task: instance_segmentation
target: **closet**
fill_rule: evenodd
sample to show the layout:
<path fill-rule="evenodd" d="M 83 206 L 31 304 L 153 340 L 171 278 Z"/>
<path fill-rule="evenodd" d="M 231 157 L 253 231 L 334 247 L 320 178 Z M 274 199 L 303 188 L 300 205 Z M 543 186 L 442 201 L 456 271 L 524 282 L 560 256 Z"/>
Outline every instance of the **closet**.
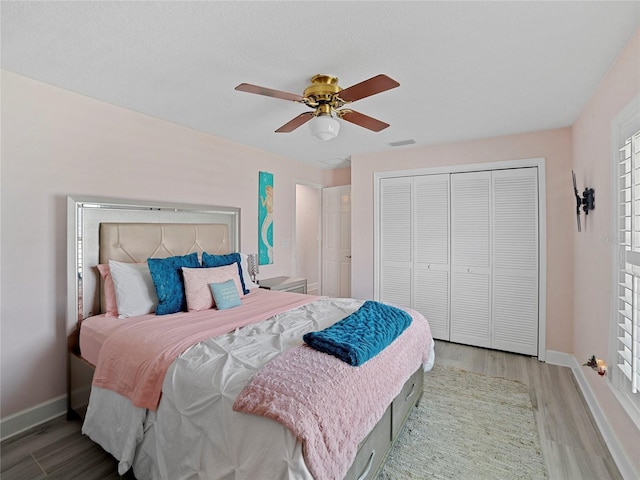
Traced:
<path fill-rule="evenodd" d="M 408 306 L 421 312 L 429 320 L 434 338 L 460 343 L 538 356 L 539 320 L 539 237 L 538 167 L 504 169 L 417 175 L 388 176 L 378 179 L 377 197 L 378 205 L 376 297 L 383 301 Z"/>

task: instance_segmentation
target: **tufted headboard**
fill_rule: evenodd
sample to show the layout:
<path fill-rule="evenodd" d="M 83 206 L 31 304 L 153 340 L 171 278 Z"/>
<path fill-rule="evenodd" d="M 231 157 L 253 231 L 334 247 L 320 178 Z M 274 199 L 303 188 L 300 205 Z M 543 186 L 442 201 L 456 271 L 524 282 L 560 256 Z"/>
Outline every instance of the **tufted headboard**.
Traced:
<path fill-rule="evenodd" d="M 188 224 L 146 223 L 101 223 L 99 237 L 99 263 L 106 263 L 110 260 L 125 262 L 144 262 L 149 257 L 163 258 L 176 255 L 184 255 L 196 252 L 201 256 L 202 251 L 219 254 L 230 253 L 229 236 L 229 226 L 225 224 Z"/>
<path fill-rule="evenodd" d="M 166 257 L 204 251 L 219 254 L 240 251 L 240 208 L 135 201 L 81 197 L 67 197 L 68 230 L 67 247 L 67 334 L 73 333 L 82 319 L 101 312 L 100 276 L 95 265 L 108 262 L 109 259 L 127 262 L 143 262 L 150 257 Z"/>

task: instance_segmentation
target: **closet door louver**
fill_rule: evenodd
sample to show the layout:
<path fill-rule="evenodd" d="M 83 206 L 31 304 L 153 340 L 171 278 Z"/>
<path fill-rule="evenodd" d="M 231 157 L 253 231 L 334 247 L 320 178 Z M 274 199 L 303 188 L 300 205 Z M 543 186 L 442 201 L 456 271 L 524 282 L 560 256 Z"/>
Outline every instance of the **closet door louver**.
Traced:
<path fill-rule="evenodd" d="M 449 174 L 417 176 L 414 181 L 414 259 L 414 297 L 413 307 L 427 318 L 430 324 L 432 334 L 436 339 L 449 340 L 449 211 Z"/>
<path fill-rule="evenodd" d="M 454 342 L 486 347 L 491 347 L 491 233 L 492 226 L 491 208 L 491 171 L 451 174 L 451 296 L 450 339 Z"/>
<path fill-rule="evenodd" d="M 537 355 L 538 330 L 538 201 L 537 168 L 522 168 L 518 169 L 494 171 L 492 175 L 493 191 L 493 293 L 492 312 L 493 348 L 530 355 Z"/>
<path fill-rule="evenodd" d="M 396 178 L 382 179 L 380 186 L 380 226 L 381 246 L 380 253 L 381 257 L 380 266 L 380 301 L 393 303 L 412 308 L 412 279 L 413 275 L 412 234 L 412 187 L 413 179 L 406 178 Z"/>

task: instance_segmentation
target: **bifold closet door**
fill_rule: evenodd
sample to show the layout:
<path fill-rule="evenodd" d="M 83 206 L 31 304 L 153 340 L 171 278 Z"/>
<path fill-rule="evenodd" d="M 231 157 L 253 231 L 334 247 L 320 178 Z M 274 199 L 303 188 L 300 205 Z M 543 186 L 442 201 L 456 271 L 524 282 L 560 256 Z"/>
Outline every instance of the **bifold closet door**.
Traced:
<path fill-rule="evenodd" d="M 429 321 L 433 338 L 449 341 L 449 262 L 450 254 L 449 241 L 449 174 L 422 175 L 414 178 L 414 275 L 413 308 L 423 314 Z"/>
<path fill-rule="evenodd" d="M 538 169 L 533 167 L 500 170 L 426 175 L 381 179 L 379 195 L 380 229 L 379 272 L 378 283 L 380 300 L 413 308 L 428 318 L 434 338 L 465 344 L 531 355 L 538 355 L 539 313 L 539 248 Z"/>
<path fill-rule="evenodd" d="M 493 232 L 492 321 L 493 343 L 492 348 L 530 355 L 538 355 L 538 339 L 539 317 L 538 306 L 539 286 L 538 195 L 537 168 L 522 168 L 516 169 L 494 171 L 492 175 L 493 203 Z"/>
<path fill-rule="evenodd" d="M 387 178 L 381 180 L 379 197 L 380 205 L 380 266 L 379 279 L 380 301 L 398 304 L 402 306 L 412 307 L 413 273 L 412 198 L 413 179 L 409 177 L 401 178 Z"/>
<path fill-rule="evenodd" d="M 457 173 L 451 175 L 451 293 L 450 340 L 453 342 L 491 348 L 491 267 L 492 263 L 491 240 L 492 219 L 491 214 L 491 171 Z"/>

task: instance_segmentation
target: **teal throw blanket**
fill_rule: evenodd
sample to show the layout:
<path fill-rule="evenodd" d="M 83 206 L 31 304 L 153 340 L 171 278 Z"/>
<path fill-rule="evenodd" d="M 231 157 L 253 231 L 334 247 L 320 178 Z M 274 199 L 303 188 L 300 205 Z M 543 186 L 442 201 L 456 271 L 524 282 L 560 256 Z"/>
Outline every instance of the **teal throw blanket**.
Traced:
<path fill-rule="evenodd" d="M 330 354 L 353 366 L 359 366 L 379 353 L 392 342 L 411 324 L 412 318 L 407 312 L 392 306 L 373 301 L 366 301 L 358 310 L 331 326 L 321 331 L 308 333 L 303 336 L 303 340 L 314 349 Z"/>

